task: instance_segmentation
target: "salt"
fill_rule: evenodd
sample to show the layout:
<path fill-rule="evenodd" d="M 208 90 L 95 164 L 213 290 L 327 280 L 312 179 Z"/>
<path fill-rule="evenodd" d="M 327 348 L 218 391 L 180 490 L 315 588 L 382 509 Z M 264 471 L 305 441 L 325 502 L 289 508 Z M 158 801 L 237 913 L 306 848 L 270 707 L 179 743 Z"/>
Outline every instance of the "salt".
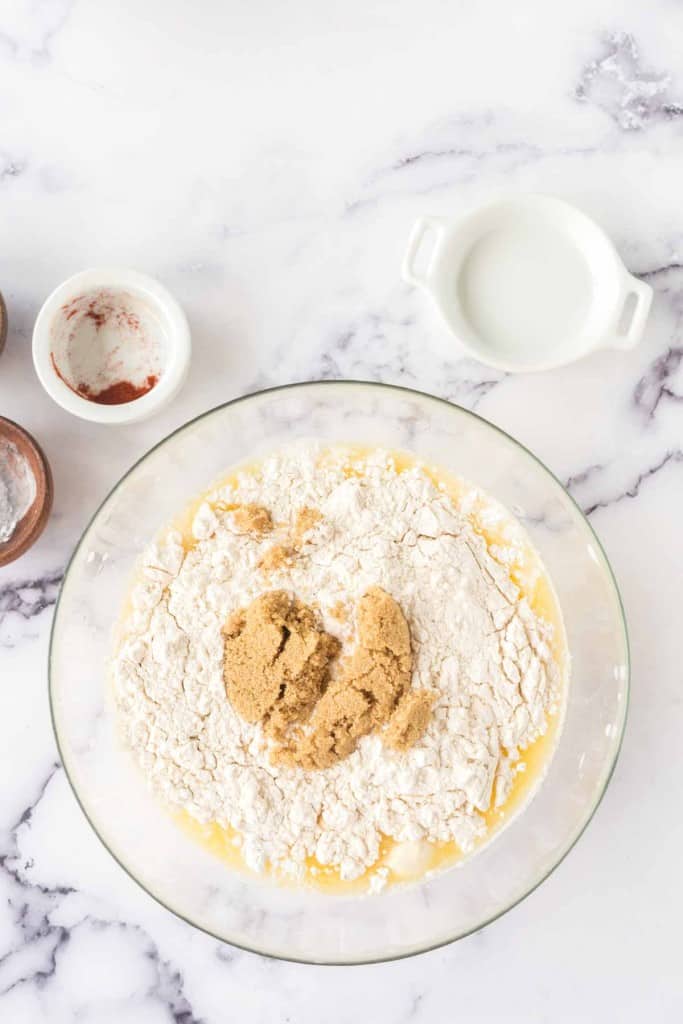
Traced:
<path fill-rule="evenodd" d="M 0 543 L 5 543 L 11 539 L 18 525 L 35 500 L 36 492 L 36 480 L 28 461 L 13 442 L 0 439 Z"/>

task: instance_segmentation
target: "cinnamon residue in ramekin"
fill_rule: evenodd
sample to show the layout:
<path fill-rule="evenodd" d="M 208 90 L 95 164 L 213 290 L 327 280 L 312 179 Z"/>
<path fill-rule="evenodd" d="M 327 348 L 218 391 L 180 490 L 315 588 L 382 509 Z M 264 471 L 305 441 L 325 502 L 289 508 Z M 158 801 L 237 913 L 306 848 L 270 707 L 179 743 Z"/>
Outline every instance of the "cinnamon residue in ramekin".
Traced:
<path fill-rule="evenodd" d="M 54 370 L 63 382 L 73 391 L 80 396 L 97 404 L 110 405 L 124 404 L 141 397 L 150 391 L 158 382 L 158 376 L 154 374 L 148 376 L 142 384 L 138 385 L 134 384 L 130 381 L 119 381 L 113 384 L 109 385 L 98 391 L 91 389 L 88 385 L 81 383 L 75 387 L 62 374 L 56 362 L 54 354 L 51 354 L 51 360 Z"/>
<path fill-rule="evenodd" d="M 104 289 L 78 296 L 63 306 L 53 326 L 51 360 L 55 373 L 75 393 L 86 400 L 103 405 L 117 405 L 132 402 L 144 396 L 156 386 L 162 373 L 162 329 L 156 316 L 144 296 L 128 292 Z"/>

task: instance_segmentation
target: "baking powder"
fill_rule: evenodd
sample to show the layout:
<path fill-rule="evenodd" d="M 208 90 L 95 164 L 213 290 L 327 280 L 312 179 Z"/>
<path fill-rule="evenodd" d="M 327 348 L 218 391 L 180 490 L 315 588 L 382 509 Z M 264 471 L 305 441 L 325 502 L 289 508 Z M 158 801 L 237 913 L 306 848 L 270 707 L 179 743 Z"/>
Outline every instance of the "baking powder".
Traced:
<path fill-rule="evenodd" d="M 32 505 L 36 495 L 36 480 L 28 461 L 13 442 L 0 439 L 0 544 L 10 540 L 18 524 Z"/>

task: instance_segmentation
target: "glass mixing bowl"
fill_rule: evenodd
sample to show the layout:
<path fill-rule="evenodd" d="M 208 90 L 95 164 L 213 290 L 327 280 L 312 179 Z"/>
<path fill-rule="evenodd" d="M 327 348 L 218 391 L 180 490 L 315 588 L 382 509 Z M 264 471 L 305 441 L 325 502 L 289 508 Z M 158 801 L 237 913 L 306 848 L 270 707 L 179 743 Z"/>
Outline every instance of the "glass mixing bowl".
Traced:
<path fill-rule="evenodd" d="M 252 395 L 214 409 L 177 430 L 143 457 L 115 487 L 85 531 L 68 568 L 55 614 L 50 651 L 50 696 L 55 731 L 64 766 L 77 797 L 93 828 L 120 865 L 154 898 L 188 922 L 225 941 L 264 954 L 305 962 L 348 964 L 400 958 L 455 940 L 492 921 L 526 896 L 559 864 L 589 822 L 606 788 L 618 754 L 627 710 L 629 667 L 626 627 L 618 590 L 602 548 L 586 519 L 553 475 L 519 443 L 474 414 L 428 395 L 383 385 L 351 382 L 297 384 Z M 494 841 L 469 860 L 421 883 L 391 888 L 372 896 L 335 896 L 304 888 L 288 888 L 235 871 L 184 833 L 150 795 L 128 752 L 119 745 L 105 675 L 113 629 L 138 555 L 158 529 L 230 467 L 299 438 L 403 448 L 481 486 L 520 518 L 550 571 L 563 611 L 572 663 L 565 727 L 545 780 L 529 805 Z"/>

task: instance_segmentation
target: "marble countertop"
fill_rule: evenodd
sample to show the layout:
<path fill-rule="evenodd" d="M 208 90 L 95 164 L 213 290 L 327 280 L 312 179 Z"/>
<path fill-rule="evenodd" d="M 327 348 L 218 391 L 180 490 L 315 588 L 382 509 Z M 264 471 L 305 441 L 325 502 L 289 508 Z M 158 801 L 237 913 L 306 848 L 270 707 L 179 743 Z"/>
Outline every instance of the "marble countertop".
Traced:
<path fill-rule="evenodd" d="M 261 1022 L 542 1021 L 680 1021 L 683 1008 L 680 950 L 683 766 L 680 632 L 683 480 L 683 78 L 680 74 L 683 7 L 668 0 L 582 0 L 573 4 L 366 0 L 347 3 L 153 0 L 131 3 L 7 0 L 0 9 L 0 286 L 9 307 L 10 335 L 0 362 L 0 412 L 30 429 L 45 447 L 55 475 L 55 513 L 34 550 L 0 573 L 0 1019 L 8 1024 Z M 135 886 L 106 853 L 79 812 L 57 757 L 46 700 L 46 654 L 52 611 L 68 555 L 97 504 L 131 462 L 176 426 L 214 404 L 265 385 L 337 376 L 397 382 L 435 393 L 480 413 L 527 444 L 566 482 L 604 543 L 622 589 L 633 647 L 633 697 L 623 752 L 603 804 L 575 850 L 543 886 L 499 922 L 451 947 L 401 963 L 359 968 L 314 968 L 274 962 L 221 945 L 172 917 Z M 645 338 L 635 351 L 602 353 L 568 368 L 533 376 L 508 376 L 461 356 L 424 297 L 400 282 L 398 268 L 413 218 L 424 213 L 455 215 L 503 188 L 550 192 L 579 204 L 609 231 L 630 269 L 652 283 L 656 296 Z M 70 272 L 97 264 L 130 265 L 161 278 L 182 301 L 191 322 L 196 353 L 187 386 L 171 407 L 145 424 L 115 429 L 84 424 L 61 410 L 43 393 L 32 370 L 30 342 L 34 316 L 47 293 Z"/>

